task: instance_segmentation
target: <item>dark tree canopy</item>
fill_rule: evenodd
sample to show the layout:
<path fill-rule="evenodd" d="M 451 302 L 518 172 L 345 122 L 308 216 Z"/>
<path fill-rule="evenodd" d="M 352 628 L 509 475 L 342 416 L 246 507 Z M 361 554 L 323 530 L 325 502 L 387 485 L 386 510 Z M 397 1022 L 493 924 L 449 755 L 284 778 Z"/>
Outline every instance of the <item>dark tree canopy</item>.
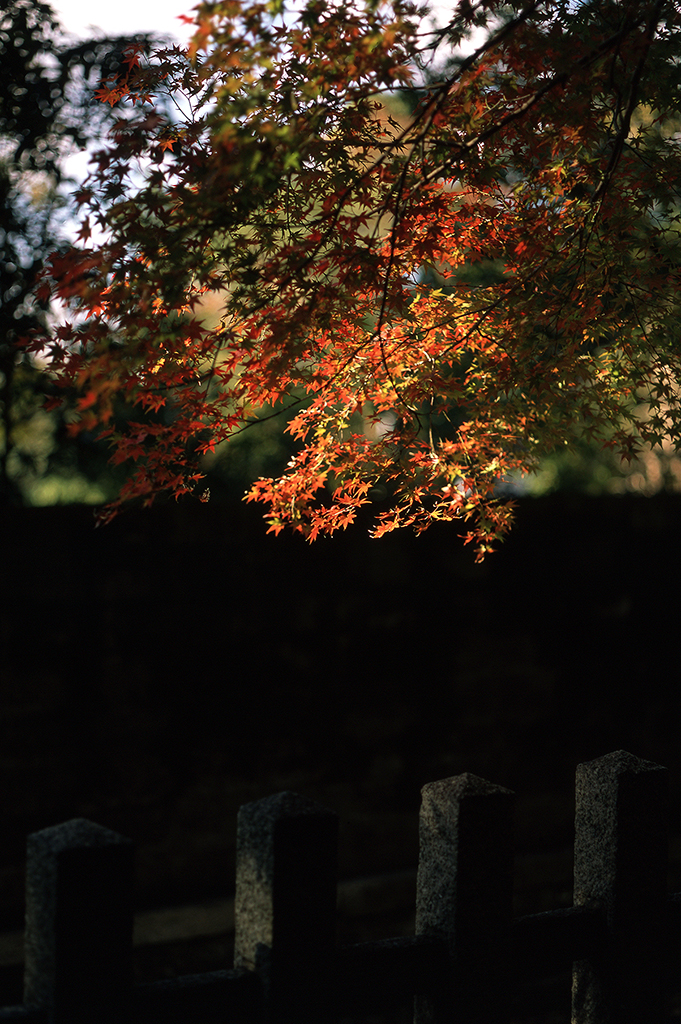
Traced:
<path fill-rule="evenodd" d="M 16 439 L 24 423 L 35 414 L 45 391 L 54 391 L 50 377 L 24 355 L 22 340 L 37 328 L 46 329 L 50 302 L 36 293 L 37 279 L 50 253 L 60 246 L 67 249 L 64 219 L 69 210 L 68 193 L 76 185 L 67 178 L 67 159 L 105 133 L 113 118 L 93 97 L 103 78 L 121 71 L 124 50 L 131 44 L 149 46 L 149 40 L 126 37 L 70 42 L 64 35 L 50 6 L 37 0 L 9 0 L 0 10 L 0 261 L 0 403 L 2 422 L 0 469 L 0 500 L 20 500 L 17 478 L 22 458 L 26 457 Z"/>

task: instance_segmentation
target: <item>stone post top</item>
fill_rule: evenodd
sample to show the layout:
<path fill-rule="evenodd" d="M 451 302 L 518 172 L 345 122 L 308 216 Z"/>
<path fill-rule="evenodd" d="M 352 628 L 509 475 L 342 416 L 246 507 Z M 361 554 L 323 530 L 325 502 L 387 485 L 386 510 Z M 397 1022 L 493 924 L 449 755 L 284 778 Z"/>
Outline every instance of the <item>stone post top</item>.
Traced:
<path fill-rule="evenodd" d="M 313 815 L 336 816 L 335 812 L 330 810 L 313 800 L 291 791 L 285 791 L 242 805 L 239 812 L 257 816 L 263 819 L 270 819 L 274 821 L 280 818 Z"/>
<path fill-rule="evenodd" d="M 132 845 L 132 840 L 122 836 L 112 830 L 83 818 L 75 818 L 63 823 L 43 829 L 29 835 L 28 839 L 33 845 L 38 844 L 57 852 L 68 849 L 86 847 L 90 848 L 117 845 Z"/>
<path fill-rule="evenodd" d="M 624 750 L 618 750 L 590 761 L 581 763 L 578 768 L 604 774 L 638 774 L 655 770 L 668 771 L 665 767 L 654 762 L 642 759 Z"/>
<path fill-rule="evenodd" d="M 459 775 L 439 780 L 427 784 L 421 788 L 422 796 L 443 797 L 451 799 L 460 799 L 472 796 L 484 796 L 496 794 L 514 795 L 512 790 L 492 783 L 472 773 L 466 772 Z"/>

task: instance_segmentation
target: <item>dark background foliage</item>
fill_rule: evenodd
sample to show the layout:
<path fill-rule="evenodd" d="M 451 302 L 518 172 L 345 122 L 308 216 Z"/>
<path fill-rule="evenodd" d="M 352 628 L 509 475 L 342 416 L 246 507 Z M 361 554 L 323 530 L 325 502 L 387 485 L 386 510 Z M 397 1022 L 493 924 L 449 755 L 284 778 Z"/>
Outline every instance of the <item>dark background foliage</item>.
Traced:
<path fill-rule="evenodd" d="M 0 310 L 0 502 L 21 505 L 27 501 L 34 482 L 51 475 L 53 484 L 82 480 L 81 485 L 98 480 L 111 487 L 112 475 L 106 467 L 106 449 L 94 446 L 92 436 L 76 444 L 67 437 L 68 402 L 49 418 L 41 409 L 44 399 L 55 391 L 45 366 L 25 356 L 23 343 L 33 330 L 45 330 L 51 311 L 38 290 L 39 276 L 50 254 L 64 246 L 69 214 L 73 215 L 73 203 L 69 196 L 76 184 L 69 176 L 69 159 L 102 139 L 114 118 L 122 116 L 94 98 L 95 91 L 107 77 L 118 74 L 123 67 L 124 51 L 133 41 L 143 47 L 151 43 L 147 36 L 69 40 L 63 33 L 50 5 L 34 0 L 12 0 L 0 9 Z"/>
<path fill-rule="evenodd" d="M 4 803 L 0 928 L 20 928 L 25 834 L 75 816 L 86 816 L 133 838 L 138 844 L 138 908 L 224 896 L 232 890 L 235 814 L 241 802 L 293 788 L 339 811 L 342 823 L 341 872 L 343 877 L 416 867 L 419 788 L 433 779 L 470 771 L 518 791 L 517 843 L 520 853 L 568 847 L 572 838 L 572 793 L 575 764 L 620 748 L 669 766 L 676 800 L 672 828 L 681 835 L 678 662 L 679 497 L 587 499 L 577 496 L 520 501 L 516 530 L 500 551 L 478 566 L 452 527 L 434 528 L 418 539 L 405 532 L 373 542 L 361 525 L 331 541 L 308 545 L 296 537 L 267 537 L 252 506 L 171 504 L 124 516 L 95 531 L 91 510 L 80 507 L 2 511 L 3 533 L 13 541 L 5 551 L 0 765 Z M 519 897 L 521 910 L 547 909 L 567 882 L 558 878 L 550 898 L 537 892 Z"/>

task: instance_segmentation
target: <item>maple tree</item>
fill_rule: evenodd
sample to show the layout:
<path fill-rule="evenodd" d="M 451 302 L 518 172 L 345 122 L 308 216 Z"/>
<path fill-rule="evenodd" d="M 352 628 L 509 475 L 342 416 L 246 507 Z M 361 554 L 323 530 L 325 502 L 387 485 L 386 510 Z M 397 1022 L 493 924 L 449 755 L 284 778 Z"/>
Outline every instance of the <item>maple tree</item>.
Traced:
<path fill-rule="evenodd" d="M 299 448 L 278 477 L 254 481 L 247 499 L 264 501 L 270 531 L 290 526 L 311 538 L 346 527 L 382 487 L 390 500 L 377 517 L 374 537 L 407 525 L 420 532 L 435 520 L 468 520 L 479 558 L 506 532 L 513 512 L 499 488 L 509 474 L 533 472 L 541 454 L 585 436 L 600 439 L 627 459 L 644 444 L 679 438 L 677 323 L 679 315 L 679 14 L 675 3 L 653 0 L 460 1 L 439 28 L 424 6 L 405 0 L 306 1 L 289 8 L 280 0 L 222 0 L 195 8 L 195 35 L 188 51 L 163 50 L 147 58 L 131 47 L 125 70 L 102 84 L 100 100 L 124 111 L 77 197 L 83 220 L 76 245 L 53 257 L 45 291 L 69 305 L 69 317 L 50 338 L 39 336 L 31 344 L 50 353 L 53 371 L 79 402 L 73 430 L 98 429 L 111 440 L 113 462 L 131 461 L 132 473 L 105 518 L 133 498 L 148 504 L 160 493 L 202 495 L 202 457 L 255 423 L 264 408 L 285 409 Z M 113 402 L 121 395 L 140 411 L 121 430 L 112 423 Z M 474 29 L 484 41 L 465 56 L 455 54 Z M 220 306 L 219 323 L 206 319 L 206 303 Z M 175 114 L 159 104 L 160 95 L 173 98 Z M 470 271 L 477 266 L 488 268 L 482 282 Z"/>

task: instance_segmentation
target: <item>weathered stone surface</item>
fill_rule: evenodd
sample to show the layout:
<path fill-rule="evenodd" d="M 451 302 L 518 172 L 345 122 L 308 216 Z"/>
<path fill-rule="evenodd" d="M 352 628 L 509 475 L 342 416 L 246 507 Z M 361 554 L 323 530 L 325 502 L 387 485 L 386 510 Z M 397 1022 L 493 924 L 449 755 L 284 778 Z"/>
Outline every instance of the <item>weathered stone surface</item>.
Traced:
<path fill-rule="evenodd" d="M 264 984 L 267 1017 L 283 1024 L 310 1019 L 320 1023 L 330 1020 L 334 963 L 338 824 L 336 815 L 310 800 L 288 791 L 244 806 L 239 812 L 237 830 L 237 871 L 235 905 L 235 967 L 258 971 Z"/>
<path fill-rule="evenodd" d="M 431 997 L 417 999 L 415 1020 L 420 1024 L 438 1024 L 450 1019 L 453 991 L 463 1020 L 490 1022 L 503 1015 L 503 965 L 505 945 L 512 915 L 513 861 L 513 792 L 469 773 L 429 784 L 423 788 L 420 821 L 420 852 L 417 885 L 416 933 L 441 939 L 450 955 L 452 970 L 448 985 Z"/>
<path fill-rule="evenodd" d="M 601 956 L 576 963 L 573 974 L 573 1024 L 649 1024 L 662 1018 L 662 1008 L 668 830 L 668 771 L 664 767 L 620 750 L 578 766 L 576 774 L 576 795 L 574 889 L 574 905 L 603 908 L 608 936 Z"/>
<path fill-rule="evenodd" d="M 109 993 L 108 1008 L 113 1014 L 116 1004 L 128 997 L 132 982 L 131 963 L 133 917 L 133 843 L 108 829 L 83 819 L 74 819 L 30 835 L 27 841 L 25 959 L 24 1000 L 26 1004 L 51 1009 L 55 1022 L 85 1023 L 91 1015 L 94 1004 L 102 1020 L 102 992 Z"/>

